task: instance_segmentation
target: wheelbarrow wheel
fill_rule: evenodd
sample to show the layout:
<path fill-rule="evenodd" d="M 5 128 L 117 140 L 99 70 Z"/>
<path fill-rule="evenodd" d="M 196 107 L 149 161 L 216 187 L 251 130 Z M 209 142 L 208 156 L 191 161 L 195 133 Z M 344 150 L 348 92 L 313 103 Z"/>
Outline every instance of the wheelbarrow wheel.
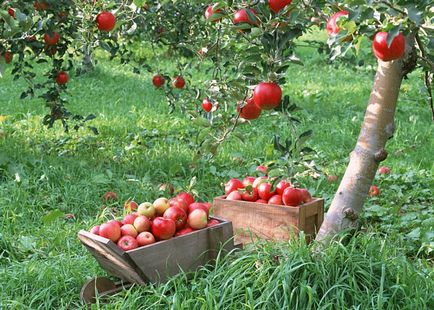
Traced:
<path fill-rule="evenodd" d="M 80 293 L 80 298 L 82 302 L 88 304 L 92 304 L 96 302 L 96 297 L 100 295 L 100 297 L 108 295 L 113 294 L 119 291 L 120 289 L 114 282 L 109 279 L 105 277 L 97 277 L 87 281 L 83 286 Z"/>

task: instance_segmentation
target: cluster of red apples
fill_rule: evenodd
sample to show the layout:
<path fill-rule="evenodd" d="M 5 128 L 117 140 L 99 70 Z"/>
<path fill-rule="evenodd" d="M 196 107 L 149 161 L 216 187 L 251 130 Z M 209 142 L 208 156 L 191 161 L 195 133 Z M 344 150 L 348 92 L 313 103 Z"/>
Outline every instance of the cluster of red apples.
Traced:
<path fill-rule="evenodd" d="M 111 12 L 103 11 L 96 16 L 96 25 L 99 30 L 103 32 L 108 32 L 114 29 L 116 22 L 116 18 Z M 45 33 L 43 37 L 45 45 L 45 53 L 49 56 L 54 56 L 57 52 L 57 46 L 61 38 L 60 34 L 56 31 L 50 31 Z M 68 74 L 64 71 L 60 71 L 55 77 L 55 82 L 59 85 L 64 85 L 68 82 L 69 78 Z M 34 7 L 36 11 L 47 11 L 50 7 L 49 3 L 42 1 L 34 1 Z M 13 55 L 10 51 L 6 51 L 3 55 L 6 64 L 11 63 L 13 59 Z M 15 19 L 15 9 L 9 7 L 8 13 L 11 17 Z M 58 13 L 58 15 L 61 20 L 65 18 L 68 13 L 64 11 Z M 31 42 L 36 41 L 36 37 L 33 35 L 26 37 L 27 42 Z"/>
<path fill-rule="evenodd" d="M 394 37 L 390 45 L 389 46 L 387 42 L 388 32 L 379 32 L 375 34 L 373 39 L 372 48 L 375 56 L 379 59 L 383 61 L 390 61 L 395 60 L 400 58 L 404 55 L 405 49 L 405 36 L 401 33 Z M 331 16 L 328 21 L 326 27 L 327 32 L 330 37 L 336 36 L 341 30 L 338 25 L 338 21 L 343 18 L 347 18 L 349 14 L 347 11 L 339 11 Z M 351 40 L 351 37 L 348 37 L 342 40 Z"/>
<path fill-rule="evenodd" d="M 282 180 L 273 188 L 272 180 L 265 176 L 254 178 L 256 177 L 248 176 L 241 180 L 234 178 L 228 181 L 225 186 L 226 200 L 240 200 L 252 202 L 276 205 L 284 205 L 292 207 L 295 207 L 313 200 L 308 190 L 304 188 L 296 188 L 288 180 Z"/>
<path fill-rule="evenodd" d="M 216 219 L 209 219 L 210 204 L 203 202 L 196 202 L 192 195 L 186 192 L 182 192 L 169 200 L 163 197 L 156 199 L 153 203 L 145 202 L 139 205 L 135 202 L 130 200 L 126 201 L 124 205 L 125 209 L 128 213 L 122 220 L 111 220 L 101 225 L 92 227 L 90 232 L 115 242 L 119 247 L 125 251 L 132 250 L 136 248 L 190 233 L 194 231 L 219 224 Z"/>

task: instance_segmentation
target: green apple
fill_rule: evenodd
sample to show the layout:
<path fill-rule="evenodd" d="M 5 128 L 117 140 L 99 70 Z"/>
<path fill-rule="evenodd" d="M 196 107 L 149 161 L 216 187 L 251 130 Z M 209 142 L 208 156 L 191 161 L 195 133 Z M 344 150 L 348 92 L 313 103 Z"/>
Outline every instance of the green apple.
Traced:
<path fill-rule="evenodd" d="M 152 218 L 155 216 L 156 212 L 155 208 L 152 203 L 148 202 L 144 202 L 139 205 L 137 211 L 138 214 L 141 215 L 145 216 L 151 219 Z"/>
<path fill-rule="evenodd" d="M 157 199 L 156 199 L 153 204 L 154 207 L 157 215 L 162 216 L 164 213 L 170 206 L 169 202 L 167 198 L 162 197 Z"/>

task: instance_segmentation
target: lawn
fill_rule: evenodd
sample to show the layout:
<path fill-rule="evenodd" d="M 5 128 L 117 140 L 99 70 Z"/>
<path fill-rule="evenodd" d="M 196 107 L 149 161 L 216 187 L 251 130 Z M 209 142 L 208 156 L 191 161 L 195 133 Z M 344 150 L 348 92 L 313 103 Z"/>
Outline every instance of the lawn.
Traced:
<path fill-rule="evenodd" d="M 40 124 L 45 111 L 41 99 L 19 99 L 25 83 L 11 80 L 10 69 L 0 81 L 0 127 L 4 134 L 0 141 L 0 308 L 11 309 L 80 309 L 79 292 L 82 285 L 89 277 L 106 274 L 77 240 L 77 232 L 109 218 L 112 207 L 121 212 L 123 201 L 130 197 L 140 202 L 157 199 L 159 183 L 172 182 L 178 190 L 186 189 L 194 178 L 193 188 L 199 200 L 210 201 L 223 192 L 222 184 L 231 177 L 241 177 L 251 173 L 258 164 L 275 159 L 278 155 L 273 148 L 273 133 L 290 138 L 293 126 L 278 115 L 267 113 L 258 120 L 237 129 L 244 139 L 229 138 L 214 159 L 193 161 L 195 150 L 192 143 L 195 125 L 178 111 L 170 115 L 163 94 L 151 86 L 149 74 L 134 75 L 129 67 L 110 63 L 102 54 L 97 69 L 91 73 L 71 79 L 68 98 L 70 110 L 85 115 L 93 113 L 98 117 L 91 122 L 101 133 L 96 136 L 85 130 L 65 134 L 60 125 L 48 130 Z M 311 255 L 310 246 L 298 243 L 260 243 L 218 261 L 215 267 L 207 266 L 193 274 L 181 274 L 165 284 L 131 288 L 113 297 L 105 307 L 112 309 L 257 309 L 429 309 L 434 303 L 434 270 L 432 262 L 434 246 L 434 202 L 433 127 L 419 72 L 414 72 L 403 84 L 397 113 L 396 134 L 388 144 L 389 158 L 383 163 L 392 169 L 391 175 L 378 177 L 375 182 L 380 187 L 381 196 L 368 199 L 361 232 L 348 241 L 336 242 L 319 255 Z M 330 66 L 326 59 L 309 48 L 302 48 L 300 52 L 306 65 L 290 67 L 284 91 L 301 109 L 295 114 L 301 121 L 295 132 L 313 129 L 313 137 L 306 143 L 316 151 L 315 163 L 321 171 L 319 178 L 301 177 L 297 180 L 316 196 L 325 198 L 328 207 L 338 184 L 327 182 L 327 174 L 342 176 L 357 137 L 369 95 L 374 72 L 372 62 L 358 68 L 346 61 Z M 106 191 L 116 191 L 119 201 L 105 205 L 101 198 Z M 196 72 L 198 82 L 206 76 Z M 162 66 L 170 66 L 170 61 L 162 60 Z M 67 218 L 55 214 L 73 214 Z"/>

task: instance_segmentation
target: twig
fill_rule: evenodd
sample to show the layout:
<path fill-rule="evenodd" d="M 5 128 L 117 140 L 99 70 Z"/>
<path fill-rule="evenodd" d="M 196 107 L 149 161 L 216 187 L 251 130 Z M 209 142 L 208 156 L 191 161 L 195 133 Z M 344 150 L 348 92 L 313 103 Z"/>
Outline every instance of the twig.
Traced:
<path fill-rule="evenodd" d="M 424 83 L 427 89 L 432 116 L 432 120 L 434 123 L 434 108 L 433 95 L 431 86 L 432 82 L 431 74 L 429 71 L 425 71 L 424 74 Z M 418 32 L 416 32 L 415 38 L 421 54 L 420 58 L 421 58 L 431 65 L 431 68 L 433 68 L 433 64 L 428 60 L 423 44 L 422 40 L 421 40 Z"/>
<path fill-rule="evenodd" d="M 389 7 L 397 12 L 398 12 L 406 16 L 409 15 L 406 12 L 398 8 L 397 8 L 392 4 L 387 1 L 383 1 L 385 0 L 381 1 L 379 1 Z"/>

